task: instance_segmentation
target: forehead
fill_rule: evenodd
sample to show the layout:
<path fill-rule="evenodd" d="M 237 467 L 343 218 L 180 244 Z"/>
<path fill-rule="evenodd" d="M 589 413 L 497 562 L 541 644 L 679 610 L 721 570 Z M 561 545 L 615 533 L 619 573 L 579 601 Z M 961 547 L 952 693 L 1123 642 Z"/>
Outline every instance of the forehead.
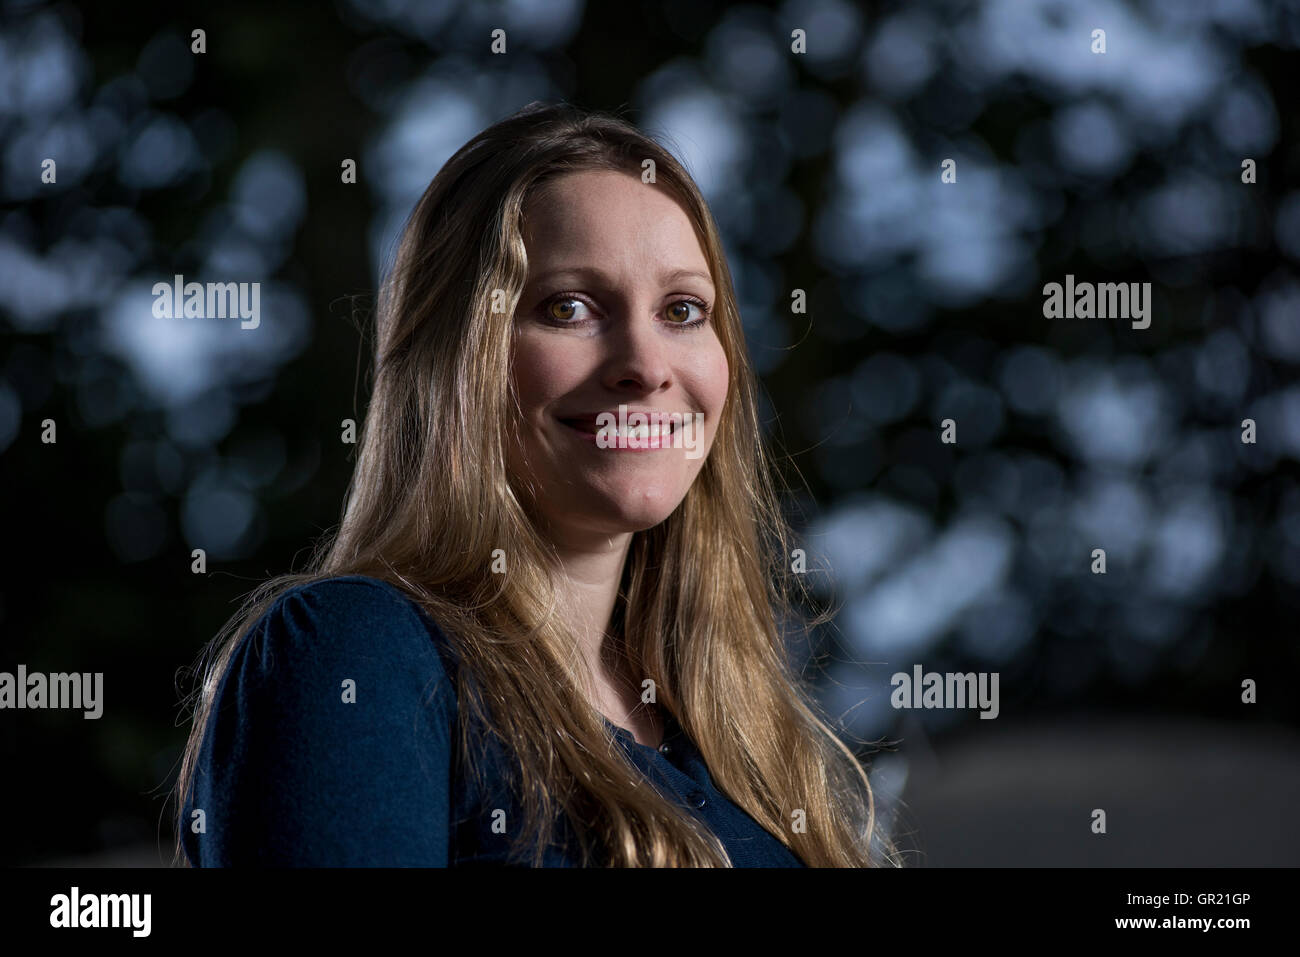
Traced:
<path fill-rule="evenodd" d="M 575 255 L 597 255 L 607 259 L 620 254 L 670 259 L 681 265 L 699 266 L 708 263 L 687 214 L 670 192 L 655 184 L 643 183 L 638 175 L 607 170 L 567 173 L 545 183 L 530 199 L 524 210 L 523 231 L 531 261 L 549 260 Z"/>

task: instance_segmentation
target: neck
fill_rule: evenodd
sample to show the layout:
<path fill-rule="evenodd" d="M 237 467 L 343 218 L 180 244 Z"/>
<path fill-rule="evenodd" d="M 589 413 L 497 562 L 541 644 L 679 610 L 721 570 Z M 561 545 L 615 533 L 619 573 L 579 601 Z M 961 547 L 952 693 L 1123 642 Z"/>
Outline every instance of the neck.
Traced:
<path fill-rule="evenodd" d="M 612 535 L 596 535 L 586 539 L 554 538 L 560 567 L 557 583 L 558 610 L 577 640 L 577 650 L 586 666 L 584 678 L 590 679 L 584 690 L 591 705 L 613 723 L 629 731 L 642 744 L 657 748 L 662 739 L 660 718 L 653 707 L 647 707 L 642 700 L 641 675 L 609 635 L 609 627 L 632 538 L 631 532 Z"/>
<path fill-rule="evenodd" d="M 632 536 L 629 532 L 615 535 L 598 535 L 579 540 L 569 539 L 555 544 L 561 573 L 558 577 L 558 612 L 577 639 L 578 649 L 596 685 L 588 688 L 588 694 L 599 709 L 603 688 L 616 682 L 622 673 L 624 663 L 614 649 L 608 632 Z"/>

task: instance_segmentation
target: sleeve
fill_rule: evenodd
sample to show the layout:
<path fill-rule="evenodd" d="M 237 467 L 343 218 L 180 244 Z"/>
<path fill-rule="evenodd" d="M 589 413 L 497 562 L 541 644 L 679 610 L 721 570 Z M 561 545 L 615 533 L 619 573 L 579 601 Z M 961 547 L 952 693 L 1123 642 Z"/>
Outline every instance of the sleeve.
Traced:
<path fill-rule="evenodd" d="M 435 641 L 446 640 L 392 585 L 356 577 L 311 583 L 283 594 L 243 638 L 232 657 L 208 721 L 185 814 L 186 832 L 196 831 L 193 809 L 204 810 L 205 833 L 184 833 L 187 855 L 198 866 L 449 866 L 455 691 Z"/>

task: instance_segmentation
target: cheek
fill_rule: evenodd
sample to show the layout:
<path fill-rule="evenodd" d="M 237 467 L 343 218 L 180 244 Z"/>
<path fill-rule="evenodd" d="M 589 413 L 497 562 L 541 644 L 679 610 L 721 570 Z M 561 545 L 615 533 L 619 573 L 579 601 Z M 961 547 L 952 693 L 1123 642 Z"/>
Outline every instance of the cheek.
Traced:
<path fill-rule="evenodd" d="M 516 340 L 512 363 L 512 376 L 523 412 L 529 416 L 561 394 L 568 388 L 567 381 L 572 374 L 572 360 L 565 357 L 563 350 L 545 342 L 540 342 L 525 335 Z"/>
<path fill-rule="evenodd" d="M 707 407 L 704 411 L 715 417 L 720 413 L 727 395 L 729 382 L 729 366 L 725 352 L 721 344 L 717 343 L 704 364 L 700 394 Z"/>

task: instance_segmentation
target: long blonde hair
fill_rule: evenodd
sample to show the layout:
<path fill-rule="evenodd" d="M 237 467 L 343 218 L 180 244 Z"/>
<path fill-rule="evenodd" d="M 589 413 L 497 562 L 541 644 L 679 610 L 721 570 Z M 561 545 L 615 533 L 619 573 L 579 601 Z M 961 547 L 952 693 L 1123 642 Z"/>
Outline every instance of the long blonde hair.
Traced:
<path fill-rule="evenodd" d="M 892 846 L 876 832 L 874 802 L 865 769 L 816 709 L 810 688 L 788 662 L 783 628 L 807 594 L 787 566 L 792 547 L 758 421 L 755 376 L 749 363 L 732 282 L 715 222 L 697 186 L 672 154 L 620 117 L 535 103 L 476 135 L 440 169 L 411 213 L 378 299 L 374 383 L 340 527 L 318 546 L 306 572 L 275 577 L 254 590 L 201 657 L 202 686 L 193 692 L 193 721 L 175 793 L 178 831 L 214 695 L 239 640 L 280 595 L 297 584 L 354 573 L 384 579 L 404 590 L 440 626 L 455 654 L 462 759 L 472 764 L 468 715 L 496 736 L 515 760 L 513 783 L 526 815 L 515 851 L 539 864 L 559 812 L 568 817 L 586 863 L 613 866 L 730 866 L 719 839 L 653 789 L 638 785 L 620 748 L 612 748 L 601 716 L 579 691 L 574 638 L 555 613 L 554 560 L 506 469 L 514 402 L 511 388 L 512 320 L 528 271 L 521 221 L 525 204 L 543 182 L 568 171 L 619 170 L 641 175 L 643 159 L 654 159 L 656 187 L 667 189 L 689 216 L 710 265 L 717 294 L 715 329 L 729 361 L 728 395 L 712 447 L 681 505 L 661 524 L 633 535 L 610 633 L 698 747 L 718 788 L 810 866 L 862 866 L 897 861 Z M 509 575 L 490 572 L 495 548 L 509 556 Z M 493 312 L 493 290 L 504 290 L 510 309 Z M 177 863 L 187 863 L 178 839 Z"/>

